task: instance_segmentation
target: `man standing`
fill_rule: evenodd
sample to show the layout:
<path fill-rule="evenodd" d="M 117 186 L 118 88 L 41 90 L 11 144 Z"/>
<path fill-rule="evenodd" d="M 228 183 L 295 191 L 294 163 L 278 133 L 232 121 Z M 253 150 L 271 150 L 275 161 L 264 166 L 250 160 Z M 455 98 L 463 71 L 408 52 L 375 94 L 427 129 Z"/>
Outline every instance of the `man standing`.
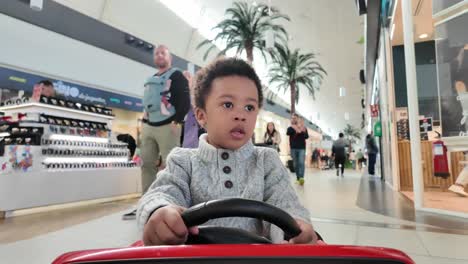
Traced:
<path fill-rule="evenodd" d="M 151 77 L 146 81 L 143 99 L 144 114 L 140 148 L 142 161 L 142 192 L 145 193 L 156 178 L 157 170 L 164 168 L 167 156 L 172 149 L 179 145 L 181 136 L 181 125 L 190 107 L 190 97 L 188 81 L 180 71 L 172 67 L 172 58 L 169 50 L 165 45 L 160 45 L 154 51 L 154 61 L 158 71 L 155 75 Z M 124 219 L 135 219 L 136 211 L 131 212 L 131 213 L 124 215 Z"/>
<path fill-rule="evenodd" d="M 343 176 L 345 163 L 346 159 L 346 149 L 347 143 L 344 138 L 344 134 L 343 133 L 339 133 L 339 138 L 333 143 L 332 150 L 332 155 L 334 158 L 335 162 L 335 166 L 337 170 L 337 175 L 338 177 L 341 169 L 341 176 Z"/>
<path fill-rule="evenodd" d="M 373 176 L 375 175 L 375 168 L 376 158 L 379 151 L 379 150 L 376 144 L 374 136 L 373 137 L 372 133 L 366 136 L 366 145 L 368 157 L 368 173 Z"/>
<path fill-rule="evenodd" d="M 307 129 L 304 124 L 304 120 L 296 114 L 292 114 L 291 125 L 287 130 L 287 134 L 289 138 L 291 153 L 295 169 L 295 172 L 297 177 L 297 181 L 300 185 L 304 185 L 305 160 L 305 156 L 306 140 L 309 137 Z"/>

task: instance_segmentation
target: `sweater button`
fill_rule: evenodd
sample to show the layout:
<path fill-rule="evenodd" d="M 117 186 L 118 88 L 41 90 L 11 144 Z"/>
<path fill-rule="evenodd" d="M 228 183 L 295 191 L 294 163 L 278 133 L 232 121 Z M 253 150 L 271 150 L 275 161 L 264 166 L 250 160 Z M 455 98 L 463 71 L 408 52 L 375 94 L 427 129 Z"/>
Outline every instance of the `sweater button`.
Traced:
<path fill-rule="evenodd" d="M 227 189 L 230 189 L 234 186 L 233 185 L 232 181 L 228 180 L 227 179 L 224 184 Z"/>
<path fill-rule="evenodd" d="M 221 154 L 221 156 L 223 160 L 227 160 L 229 158 L 229 154 L 226 152 L 225 152 Z"/>
<path fill-rule="evenodd" d="M 225 174 L 229 174 L 231 172 L 231 168 L 229 166 L 225 166 L 223 169 L 223 171 Z"/>

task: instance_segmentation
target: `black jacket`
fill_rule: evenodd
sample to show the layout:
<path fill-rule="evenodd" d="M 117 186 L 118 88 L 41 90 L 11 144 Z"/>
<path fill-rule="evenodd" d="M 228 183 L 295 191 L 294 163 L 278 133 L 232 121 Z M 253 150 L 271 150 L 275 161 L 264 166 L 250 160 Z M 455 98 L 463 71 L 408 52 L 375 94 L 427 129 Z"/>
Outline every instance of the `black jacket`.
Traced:
<path fill-rule="evenodd" d="M 288 137 L 289 135 L 290 148 L 293 149 L 305 149 L 306 147 L 306 139 L 310 138 L 309 137 L 307 129 L 306 128 L 305 132 L 297 133 L 292 127 L 288 127 L 287 132 Z"/>

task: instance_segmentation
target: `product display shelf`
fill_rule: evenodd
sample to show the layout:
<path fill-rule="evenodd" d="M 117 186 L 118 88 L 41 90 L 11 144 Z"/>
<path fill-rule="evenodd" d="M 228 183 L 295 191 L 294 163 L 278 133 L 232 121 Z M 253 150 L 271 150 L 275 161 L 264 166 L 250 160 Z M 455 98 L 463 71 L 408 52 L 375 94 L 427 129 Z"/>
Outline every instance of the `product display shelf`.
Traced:
<path fill-rule="evenodd" d="M 18 114 L 28 114 L 16 124 L 16 131 L 20 131 L 22 127 L 35 128 L 41 128 L 41 135 L 39 140 L 33 144 L 8 144 L 4 146 L 4 154 L 0 159 L 1 163 L 0 182 L 0 212 L 6 212 L 37 207 L 129 195 L 141 192 L 141 186 L 140 169 L 128 161 L 128 150 L 126 144 L 112 140 L 111 131 L 102 131 L 93 136 L 87 134 L 75 135 L 68 135 L 70 131 L 89 131 L 94 129 L 62 126 L 54 124 L 40 123 L 38 118 L 42 115 L 46 115 L 60 118 L 105 124 L 106 128 L 111 127 L 113 116 L 104 115 L 38 103 L 27 103 L 27 104 L 3 107 L 0 110 L 7 116 L 18 116 Z"/>

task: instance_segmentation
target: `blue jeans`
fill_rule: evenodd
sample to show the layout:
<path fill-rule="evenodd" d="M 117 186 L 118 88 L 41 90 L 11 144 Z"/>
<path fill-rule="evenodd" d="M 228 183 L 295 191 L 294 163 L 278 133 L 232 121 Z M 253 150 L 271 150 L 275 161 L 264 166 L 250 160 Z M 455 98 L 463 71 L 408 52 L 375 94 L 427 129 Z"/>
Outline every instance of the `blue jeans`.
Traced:
<path fill-rule="evenodd" d="M 305 164 L 305 149 L 291 149 L 291 155 L 294 163 L 295 171 L 296 175 L 298 180 L 302 178 L 304 178 Z"/>
<path fill-rule="evenodd" d="M 368 154 L 368 160 L 369 158 L 368 165 L 368 173 L 371 175 L 375 175 L 375 166 L 377 154 Z"/>

